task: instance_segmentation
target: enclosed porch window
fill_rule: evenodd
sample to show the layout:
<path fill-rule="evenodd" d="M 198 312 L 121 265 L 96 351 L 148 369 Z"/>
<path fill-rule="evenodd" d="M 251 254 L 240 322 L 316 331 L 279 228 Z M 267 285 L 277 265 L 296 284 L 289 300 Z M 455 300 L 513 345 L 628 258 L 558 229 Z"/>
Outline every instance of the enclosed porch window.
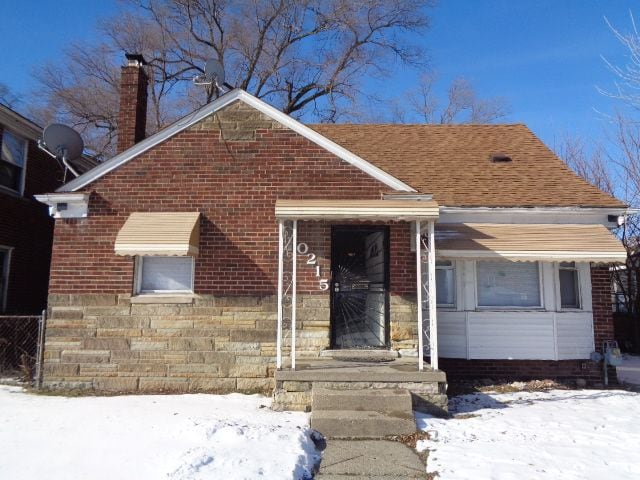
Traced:
<path fill-rule="evenodd" d="M 510 307 L 521 308 L 532 307 L 537 308 L 542 307 L 540 280 L 540 271 L 538 262 L 485 261 L 477 261 L 476 266 L 477 296 L 477 303 L 479 307 L 493 307 L 506 308 Z"/>

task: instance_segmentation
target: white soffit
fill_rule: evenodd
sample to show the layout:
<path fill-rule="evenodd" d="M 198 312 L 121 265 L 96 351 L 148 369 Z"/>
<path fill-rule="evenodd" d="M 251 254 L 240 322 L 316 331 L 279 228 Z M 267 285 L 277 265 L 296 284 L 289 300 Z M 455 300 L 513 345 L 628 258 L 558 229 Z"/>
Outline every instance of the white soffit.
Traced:
<path fill-rule="evenodd" d="M 186 129 L 235 101 L 240 100 L 318 145 L 393 189 L 398 191 L 415 192 L 413 188 L 386 172 L 356 155 L 291 117 L 241 89 L 236 89 L 229 92 L 157 133 L 143 140 L 120 154 L 101 164 L 77 178 L 60 187 L 59 192 L 71 192 L 80 189 L 176 134 Z"/>

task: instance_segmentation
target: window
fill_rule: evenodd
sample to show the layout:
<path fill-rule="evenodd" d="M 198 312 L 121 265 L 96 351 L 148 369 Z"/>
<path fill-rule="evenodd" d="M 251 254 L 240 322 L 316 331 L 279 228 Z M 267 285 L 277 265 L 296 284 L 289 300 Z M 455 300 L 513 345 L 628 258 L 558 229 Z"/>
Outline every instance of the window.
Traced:
<path fill-rule="evenodd" d="M 575 262 L 562 262 L 559 266 L 559 276 L 560 294 L 561 308 L 568 308 L 579 309 L 580 307 L 578 273 Z"/>
<path fill-rule="evenodd" d="M 476 264 L 478 307 L 541 307 L 541 294 L 539 270 L 538 262 L 485 261 L 478 261 Z"/>
<path fill-rule="evenodd" d="M 8 282 L 10 255 L 10 248 L 0 247 L 0 312 L 4 312 L 6 308 L 6 302 L 8 286 Z"/>
<path fill-rule="evenodd" d="M 194 261 L 193 257 L 174 257 L 152 256 L 143 256 L 138 258 L 137 269 L 137 284 L 136 293 L 189 293 L 193 292 L 193 271 Z"/>
<path fill-rule="evenodd" d="M 436 279 L 436 303 L 438 306 L 449 307 L 455 306 L 455 271 L 453 261 L 437 260 L 435 273 Z"/>
<path fill-rule="evenodd" d="M 0 186 L 6 187 L 15 191 L 21 192 L 22 188 L 23 176 L 26 148 L 26 141 L 10 132 L 5 129 L 2 134 L 1 144 L 0 165 Z"/>

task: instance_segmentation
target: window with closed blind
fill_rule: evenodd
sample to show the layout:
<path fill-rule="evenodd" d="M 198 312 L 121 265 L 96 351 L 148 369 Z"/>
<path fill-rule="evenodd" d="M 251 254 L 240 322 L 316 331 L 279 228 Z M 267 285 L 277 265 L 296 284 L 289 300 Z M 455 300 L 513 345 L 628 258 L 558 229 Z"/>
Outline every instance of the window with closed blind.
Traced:
<path fill-rule="evenodd" d="M 476 265 L 477 283 L 477 306 L 482 307 L 496 307 L 505 308 L 512 307 L 521 308 L 542 306 L 539 267 L 538 262 L 487 261 L 477 261 Z"/>
<path fill-rule="evenodd" d="M 138 257 L 137 270 L 137 289 L 136 293 L 142 294 L 157 293 L 193 293 L 194 258 L 189 256 L 182 257 L 160 256 L 143 256 Z"/>

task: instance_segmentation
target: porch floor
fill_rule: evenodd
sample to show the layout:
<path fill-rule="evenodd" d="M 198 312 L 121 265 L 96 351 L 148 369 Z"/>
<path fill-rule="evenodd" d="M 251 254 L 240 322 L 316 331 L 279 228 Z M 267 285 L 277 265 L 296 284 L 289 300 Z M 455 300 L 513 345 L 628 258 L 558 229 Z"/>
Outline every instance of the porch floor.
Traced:
<path fill-rule="evenodd" d="M 434 370 L 426 363 L 423 371 L 418 371 L 417 358 L 399 358 L 392 361 L 380 362 L 346 361 L 329 358 L 320 358 L 316 359 L 297 359 L 296 364 L 296 370 L 290 370 L 290 364 L 285 363 L 282 370 L 275 370 L 275 381 L 343 382 L 446 382 L 446 376 L 444 372 L 439 370 Z"/>

